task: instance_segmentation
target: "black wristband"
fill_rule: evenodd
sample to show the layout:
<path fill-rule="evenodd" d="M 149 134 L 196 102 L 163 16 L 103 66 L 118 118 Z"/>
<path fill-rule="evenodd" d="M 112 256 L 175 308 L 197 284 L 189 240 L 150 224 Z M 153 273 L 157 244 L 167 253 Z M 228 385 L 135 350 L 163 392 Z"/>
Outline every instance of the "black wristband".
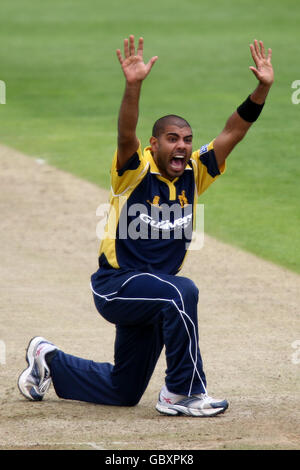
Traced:
<path fill-rule="evenodd" d="M 260 105 L 261 104 L 254 103 L 250 98 L 250 94 L 247 99 L 236 109 L 238 113 L 241 118 L 248 122 L 255 122 L 258 118 L 264 106 L 264 103 Z"/>

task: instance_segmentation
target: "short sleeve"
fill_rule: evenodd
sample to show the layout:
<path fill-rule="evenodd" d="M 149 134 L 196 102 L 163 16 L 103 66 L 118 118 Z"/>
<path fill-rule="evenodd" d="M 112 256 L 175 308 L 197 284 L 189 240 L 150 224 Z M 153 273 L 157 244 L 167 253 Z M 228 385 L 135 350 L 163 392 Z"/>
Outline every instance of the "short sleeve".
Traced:
<path fill-rule="evenodd" d="M 225 162 L 219 169 L 217 162 L 213 146 L 213 141 L 208 144 L 201 147 L 200 150 L 194 151 L 191 158 L 195 171 L 195 177 L 198 195 L 202 194 L 220 175 L 224 173 L 225 169 Z"/>
<path fill-rule="evenodd" d="M 114 193 L 116 195 L 123 193 L 129 188 L 137 183 L 142 176 L 145 172 L 147 163 L 144 158 L 142 152 L 140 145 L 138 149 L 121 169 L 117 169 L 117 149 L 115 152 L 114 157 L 112 162 L 111 173 L 111 186 Z"/>

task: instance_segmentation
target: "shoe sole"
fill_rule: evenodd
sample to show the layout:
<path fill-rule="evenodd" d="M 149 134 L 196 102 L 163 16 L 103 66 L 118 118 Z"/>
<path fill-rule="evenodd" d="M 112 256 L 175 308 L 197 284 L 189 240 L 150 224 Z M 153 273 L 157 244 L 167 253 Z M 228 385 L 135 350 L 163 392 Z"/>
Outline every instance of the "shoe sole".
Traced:
<path fill-rule="evenodd" d="M 33 337 L 30 341 L 26 351 L 25 359 L 28 364 L 28 366 L 20 375 L 18 379 L 18 386 L 19 390 L 24 397 L 32 401 L 40 401 L 44 398 L 43 397 L 42 395 L 40 399 L 34 398 L 33 398 L 27 390 L 26 385 L 27 379 L 28 377 L 31 373 L 33 367 L 34 361 L 34 350 L 38 343 L 42 341 L 46 341 L 45 338 L 41 337 Z"/>
<path fill-rule="evenodd" d="M 183 407 L 179 406 L 176 408 L 172 408 L 166 407 L 157 403 L 156 408 L 156 410 L 160 413 L 164 415 L 171 416 L 183 416 L 181 415 L 192 417 L 213 417 L 223 413 L 227 410 L 228 406 L 229 405 L 219 408 L 214 408 L 210 409 L 198 410 L 191 411 L 191 407 L 188 412 L 186 407 Z"/>

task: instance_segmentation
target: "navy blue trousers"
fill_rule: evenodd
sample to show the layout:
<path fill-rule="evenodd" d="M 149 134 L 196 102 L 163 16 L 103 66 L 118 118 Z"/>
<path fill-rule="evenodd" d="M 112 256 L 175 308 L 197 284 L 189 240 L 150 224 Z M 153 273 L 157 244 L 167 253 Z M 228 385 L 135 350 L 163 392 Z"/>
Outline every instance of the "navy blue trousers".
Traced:
<path fill-rule="evenodd" d="M 108 321 L 116 325 L 116 333 L 114 351 L 114 364 L 97 362 L 73 356 L 60 350 L 52 360 L 51 371 L 54 387 L 58 396 L 62 398 L 109 405 L 132 406 L 137 404 L 145 391 L 164 345 L 167 365 L 165 381 L 167 388 L 174 393 L 184 395 L 206 392 L 206 381 L 199 348 L 197 308 L 198 300 L 198 290 L 194 283 L 188 278 L 163 274 L 159 273 L 155 274 L 102 268 L 91 276 L 91 286 L 97 311 Z"/>

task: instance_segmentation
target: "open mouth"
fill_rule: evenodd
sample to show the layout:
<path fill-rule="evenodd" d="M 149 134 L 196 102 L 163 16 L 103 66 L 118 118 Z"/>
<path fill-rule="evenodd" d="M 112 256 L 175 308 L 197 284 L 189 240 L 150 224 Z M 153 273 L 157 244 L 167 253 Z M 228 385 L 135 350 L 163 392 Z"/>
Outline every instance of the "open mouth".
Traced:
<path fill-rule="evenodd" d="M 185 166 L 185 157 L 182 155 L 175 155 L 170 161 L 170 166 L 174 172 L 180 172 L 184 170 Z"/>

